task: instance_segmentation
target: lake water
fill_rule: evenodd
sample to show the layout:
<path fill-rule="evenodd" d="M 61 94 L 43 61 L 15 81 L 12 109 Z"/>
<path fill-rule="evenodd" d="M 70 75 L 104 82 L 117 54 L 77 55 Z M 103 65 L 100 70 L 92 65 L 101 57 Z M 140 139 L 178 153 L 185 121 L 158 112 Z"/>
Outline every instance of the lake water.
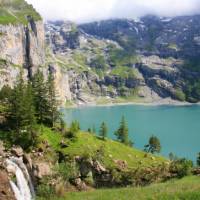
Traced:
<path fill-rule="evenodd" d="M 151 135 L 157 136 L 160 140 L 162 147 L 161 155 L 168 156 L 171 151 L 176 155 L 180 157 L 185 157 L 194 161 L 196 160 L 197 154 L 200 150 L 200 106 L 151 106 L 129 105 L 124 105 L 122 106 L 116 106 L 94 107 L 87 107 L 71 109 L 67 109 L 63 110 L 65 119 L 68 124 L 73 120 L 79 120 L 81 127 L 81 129 L 86 130 L 91 127 L 95 126 L 98 133 L 100 124 L 104 121 L 107 123 L 109 132 L 109 137 L 115 139 L 114 132 L 119 126 L 120 121 L 122 116 L 124 115 L 128 124 L 129 130 L 130 139 L 134 141 L 134 145 L 136 148 L 143 149 L 144 145 L 147 144 L 148 140 Z"/>

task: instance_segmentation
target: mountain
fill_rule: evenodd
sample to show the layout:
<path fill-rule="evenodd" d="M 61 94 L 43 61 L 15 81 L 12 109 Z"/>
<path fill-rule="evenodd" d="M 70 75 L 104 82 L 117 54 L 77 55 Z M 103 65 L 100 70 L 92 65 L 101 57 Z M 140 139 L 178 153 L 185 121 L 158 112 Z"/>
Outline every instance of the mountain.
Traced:
<path fill-rule="evenodd" d="M 153 16 L 146 16 L 137 21 L 125 19 L 116 19 L 77 25 L 70 22 L 64 22 L 60 21 L 54 22 L 49 22 L 46 24 L 47 36 L 47 40 L 59 64 L 66 70 L 70 77 L 69 84 L 72 100 L 78 102 L 90 103 L 95 101 L 100 102 L 112 101 L 119 99 L 118 101 L 140 101 L 147 102 L 162 101 L 162 99 L 170 99 L 193 102 L 198 102 L 200 98 L 200 83 L 199 78 L 200 72 L 199 68 L 200 40 L 200 16 L 185 16 L 173 18 L 161 18 Z"/>
<path fill-rule="evenodd" d="M 13 86 L 21 69 L 23 68 L 25 79 L 30 78 L 39 67 L 42 70 L 47 78 L 48 71 L 54 72 L 56 87 L 61 104 L 65 105 L 69 103 L 82 104 L 98 104 L 115 102 L 144 102 L 148 103 L 157 102 L 171 103 L 175 100 L 184 101 L 195 103 L 200 100 L 200 62 L 199 58 L 200 50 L 200 15 L 169 18 L 161 18 L 154 16 L 145 16 L 139 20 L 121 19 L 114 19 L 78 25 L 67 21 L 54 21 L 48 22 L 44 25 L 40 16 L 31 5 L 22 0 L 1 0 L 0 29 L 0 88 L 7 84 Z"/>
<path fill-rule="evenodd" d="M 30 78 L 32 74 L 39 66 L 44 64 L 45 59 L 44 50 L 44 45 L 45 37 L 43 24 L 42 19 L 38 13 L 34 10 L 32 6 L 28 5 L 25 1 L 21 0 L 1 0 L 0 3 L 1 7 L 0 18 L 0 72 L 1 76 L 0 83 L 0 88 L 4 85 L 9 85 L 13 86 L 15 84 L 16 78 L 22 68 L 25 74 Z"/>

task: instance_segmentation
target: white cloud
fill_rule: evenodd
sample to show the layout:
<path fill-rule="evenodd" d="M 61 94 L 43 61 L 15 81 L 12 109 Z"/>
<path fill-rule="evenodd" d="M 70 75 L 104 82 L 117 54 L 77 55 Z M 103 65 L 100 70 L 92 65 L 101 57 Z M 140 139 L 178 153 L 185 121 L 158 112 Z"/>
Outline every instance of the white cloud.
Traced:
<path fill-rule="evenodd" d="M 162 16 L 174 16 L 183 15 L 200 14 L 200 0 L 27 0 L 27 2 L 32 3 L 36 9 L 40 12 L 45 19 L 48 20 L 65 19 L 77 22 L 86 22 L 103 19 L 114 18 L 130 18 L 139 17 L 143 15 L 150 14 L 154 14 Z"/>

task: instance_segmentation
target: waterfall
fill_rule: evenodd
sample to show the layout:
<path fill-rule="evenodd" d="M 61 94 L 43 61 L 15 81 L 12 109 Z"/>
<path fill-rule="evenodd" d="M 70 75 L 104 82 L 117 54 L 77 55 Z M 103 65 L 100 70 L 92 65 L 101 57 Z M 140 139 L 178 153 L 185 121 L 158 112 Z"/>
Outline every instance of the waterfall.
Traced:
<path fill-rule="evenodd" d="M 23 159 L 13 157 L 6 160 L 7 170 L 9 172 L 15 175 L 16 179 L 16 184 L 14 181 L 10 181 L 10 184 L 13 191 L 17 200 L 30 200 L 34 199 L 35 195 L 34 189 L 30 176 L 26 167 L 22 160 Z"/>

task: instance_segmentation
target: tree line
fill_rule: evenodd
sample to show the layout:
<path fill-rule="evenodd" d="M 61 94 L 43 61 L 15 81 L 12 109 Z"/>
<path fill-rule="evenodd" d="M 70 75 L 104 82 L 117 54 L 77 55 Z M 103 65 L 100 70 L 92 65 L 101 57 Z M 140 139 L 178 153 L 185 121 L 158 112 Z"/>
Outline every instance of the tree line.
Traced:
<path fill-rule="evenodd" d="M 118 141 L 128 146 L 133 146 L 134 142 L 133 141 L 129 139 L 129 132 L 128 125 L 126 121 L 124 116 L 122 116 L 119 127 L 115 132 L 114 134 L 115 134 L 117 141 Z M 149 138 L 148 145 L 147 143 L 144 147 L 144 151 L 150 153 L 154 154 L 155 153 L 160 153 L 161 151 L 161 144 L 159 138 L 153 135 Z M 99 132 L 99 136 L 105 141 L 108 136 L 108 128 L 106 123 L 104 122 L 102 122 L 100 126 Z M 89 128 L 88 131 L 89 132 L 96 133 L 96 130 L 94 126 L 93 129 Z"/>
<path fill-rule="evenodd" d="M 13 143 L 21 146 L 26 149 L 32 146 L 36 143 L 37 139 L 37 124 L 43 124 L 47 126 L 52 128 L 61 118 L 60 112 L 58 111 L 58 107 L 59 103 L 57 99 L 56 94 L 54 82 L 54 76 L 50 71 L 46 81 L 43 74 L 39 69 L 32 78 L 28 81 L 24 81 L 23 75 L 22 71 L 18 77 L 14 87 L 12 88 L 6 85 L 1 89 L 0 94 L 0 103 L 1 101 L 0 115 L 3 119 L 0 124 L 0 128 L 8 132 L 11 139 Z"/>

